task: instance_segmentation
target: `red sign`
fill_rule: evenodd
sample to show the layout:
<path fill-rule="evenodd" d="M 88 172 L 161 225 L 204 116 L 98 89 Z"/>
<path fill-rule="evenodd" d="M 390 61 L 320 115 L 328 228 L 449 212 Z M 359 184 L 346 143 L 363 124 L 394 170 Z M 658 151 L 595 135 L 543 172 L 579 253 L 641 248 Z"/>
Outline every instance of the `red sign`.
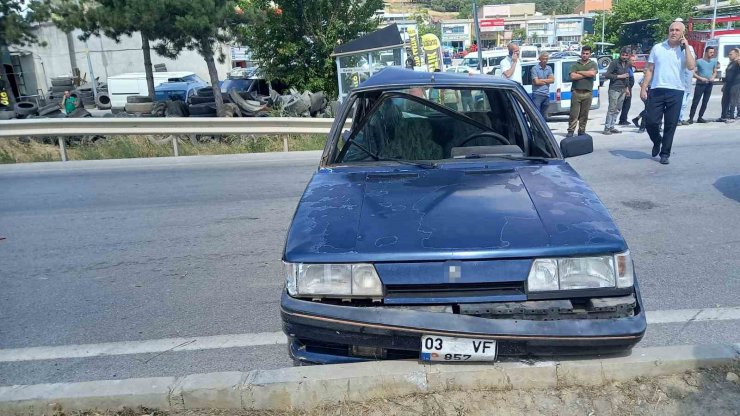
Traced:
<path fill-rule="evenodd" d="M 495 18 L 497 19 L 483 19 L 479 20 L 479 25 L 481 28 L 486 27 L 494 27 L 499 26 L 503 27 L 505 23 L 504 24 L 504 19 L 500 18 Z"/>

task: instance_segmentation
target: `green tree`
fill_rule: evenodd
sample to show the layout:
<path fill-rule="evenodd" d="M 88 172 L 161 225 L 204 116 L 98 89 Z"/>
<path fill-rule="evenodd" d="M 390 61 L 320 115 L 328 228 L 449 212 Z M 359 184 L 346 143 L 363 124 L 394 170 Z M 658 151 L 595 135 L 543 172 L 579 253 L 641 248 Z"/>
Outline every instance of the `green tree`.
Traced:
<path fill-rule="evenodd" d="M 431 22 L 431 20 L 427 11 L 418 11 L 412 14 L 412 19 L 417 22 L 418 33 L 420 37 L 426 34 L 434 34 L 441 39 L 441 27 Z"/>
<path fill-rule="evenodd" d="M 8 76 L 2 63 L 2 56 L 8 52 L 9 46 L 13 45 L 24 46 L 29 44 L 40 43 L 33 30 L 33 25 L 35 22 L 42 21 L 48 16 L 48 10 L 40 0 L 23 1 L 15 0 L 0 0 L 0 95 L 5 89 L 7 96 L 0 96 L 0 106 L 6 106 L 15 103 L 15 97 L 11 88 L 9 88 Z"/>
<path fill-rule="evenodd" d="M 77 29 L 83 31 L 80 40 L 85 40 L 94 35 L 99 36 L 103 34 L 119 43 L 121 36 L 131 36 L 138 32 L 141 38 L 143 58 L 149 96 L 154 100 L 154 83 L 151 59 L 150 42 L 162 35 L 171 16 L 165 1 L 133 0 L 59 0 L 52 3 L 53 19 L 56 26 L 67 32 Z"/>
<path fill-rule="evenodd" d="M 217 69 L 215 63 L 216 58 L 222 63 L 226 57 L 218 47 L 219 44 L 230 44 L 235 38 L 235 33 L 233 29 L 240 26 L 248 21 L 242 8 L 238 8 L 235 2 L 228 0 L 156 0 L 164 4 L 170 16 L 166 24 L 157 33 L 159 42 L 153 47 L 159 55 L 175 58 L 183 49 L 196 50 L 205 59 L 216 104 L 219 108 L 223 103 L 223 99 L 220 89 Z"/>
<path fill-rule="evenodd" d="M 653 38 L 656 42 L 666 38 L 669 25 L 675 19 L 679 17 L 686 21 L 693 14 L 692 9 L 700 2 L 696 0 L 664 0 L 659 2 L 655 1 L 635 0 L 620 0 L 613 5 L 611 12 L 607 14 L 605 27 L 606 41 L 622 47 L 624 42 L 620 38 L 623 23 L 649 19 L 658 19 L 658 23 L 653 26 Z M 595 36 L 600 42 L 601 24 L 601 17 L 596 17 L 595 22 Z"/>
<path fill-rule="evenodd" d="M 335 60 L 330 56 L 336 46 L 354 39 L 377 28 L 378 21 L 373 17 L 376 10 L 383 8 L 383 0 L 301 0 L 295 1 L 241 0 L 240 6 L 250 17 L 251 23 L 240 28 L 239 42 L 248 47 L 267 79 L 279 79 L 295 87 L 313 90 L 324 90 L 329 96 L 336 96 L 337 88 L 337 76 Z"/>
<path fill-rule="evenodd" d="M 512 31 L 512 40 L 525 40 L 527 35 L 526 30 L 522 28 L 517 28 Z"/>

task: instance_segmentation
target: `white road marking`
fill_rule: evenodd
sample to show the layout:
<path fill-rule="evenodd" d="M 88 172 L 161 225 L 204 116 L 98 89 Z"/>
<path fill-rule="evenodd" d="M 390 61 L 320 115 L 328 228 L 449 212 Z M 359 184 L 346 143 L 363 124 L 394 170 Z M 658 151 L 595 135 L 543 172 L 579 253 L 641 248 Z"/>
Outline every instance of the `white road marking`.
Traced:
<path fill-rule="evenodd" d="M 274 345 L 283 345 L 287 343 L 287 339 L 283 332 L 269 332 L 265 333 L 256 333 L 193 337 L 172 338 L 153 340 L 114 342 L 109 343 L 53 346 L 7 349 L 0 350 L 0 362 L 14 362 L 96 357 L 105 356 L 204 350 Z M 677 310 L 647 311 L 647 324 L 660 324 L 713 321 L 740 320 L 740 307 L 692 309 Z"/>

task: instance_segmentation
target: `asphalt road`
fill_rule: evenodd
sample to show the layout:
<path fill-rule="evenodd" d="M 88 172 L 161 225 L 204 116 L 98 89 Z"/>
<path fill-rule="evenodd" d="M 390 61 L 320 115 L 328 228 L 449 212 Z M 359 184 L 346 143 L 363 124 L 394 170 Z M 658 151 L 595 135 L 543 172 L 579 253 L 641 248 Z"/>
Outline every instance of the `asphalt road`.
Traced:
<path fill-rule="evenodd" d="M 319 152 L 136 160 L 31 164 L 0 167 L 0 352 L 28 347 L 57 346 L 281 331 L 278 305 L 282 282 L 279 263 L 285 233 L 297 201 L 318 162 Z M 607 205 L 631 247 L 647 311 L 740 307 L 740 238 L 736 230 L 740 219 L 740 138 L 738 126 L 717 123 L 679 127 L 669 167 L 650 158 L 650 141 L 630 127 L 621 135 L 601 136 L 604 108 L 593 113 L 590 125 L 596 148 L 593 154 L 570 160 Z M 76 381 L 276 368 L 290 365 L 284 344 L 187 351 L 164 351 L 151 353 L 40 360 L 0 361 L 0 385 Z M 740 342 L 740 320 L 732 320 L 651 324 L 641 346 Z M 551 124 L 557 136 L 565 133 L 564 123 Z M 718 96 L 711 100 L 710 111 L 718 112 Z"/>

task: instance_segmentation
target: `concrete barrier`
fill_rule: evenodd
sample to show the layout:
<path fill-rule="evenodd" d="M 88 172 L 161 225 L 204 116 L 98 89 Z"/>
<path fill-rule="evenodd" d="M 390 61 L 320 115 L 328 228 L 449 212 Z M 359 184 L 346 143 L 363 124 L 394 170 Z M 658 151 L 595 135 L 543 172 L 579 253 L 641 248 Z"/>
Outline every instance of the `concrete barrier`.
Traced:
<path fill-rule="evenodd" d="M 698 369 L 732 364 L 740 359 L 740 344 L 662 347 L 634 349 L 630 355 L 619 357 L 526 362 L 498 362 L 490 365 L 468 364 L 424 364 L 414 361 L 390 361 L 264 370 L 199 374 L 176 378 L 168 377 L 0 387 L 0 415 L 40 415 L 59 408 L 68 411 L 96 409 L 100 410 L 142 406 L 167 410 L 177 410 L 205 408 L 270 410 L 311 409 L 321 405 L 396 397 L 418 393 L 432 393 L 455 390 L 481 390 L 538 389 L 571 386 L 595 386 L 642 377 L 664 376 Z"/>

